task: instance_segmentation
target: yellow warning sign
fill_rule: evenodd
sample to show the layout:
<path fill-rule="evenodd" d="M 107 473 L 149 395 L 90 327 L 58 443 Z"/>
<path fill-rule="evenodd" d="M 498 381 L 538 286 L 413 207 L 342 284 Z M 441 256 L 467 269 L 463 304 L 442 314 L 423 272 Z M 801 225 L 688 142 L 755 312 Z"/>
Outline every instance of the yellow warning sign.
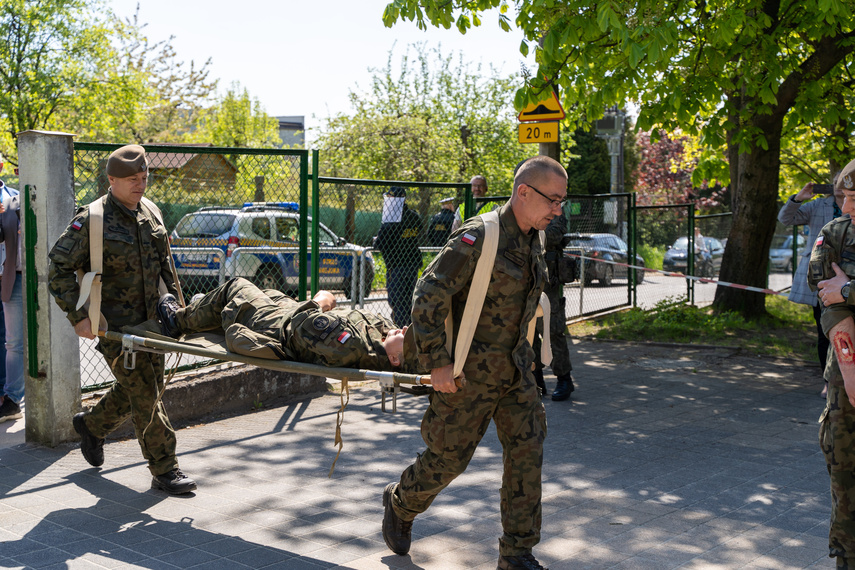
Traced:
<path fill-rule="evenodd" d="M 565 118 L 566 114 L 557 97 L 554 92 L 544 96 L 541 100 L 526 106 L 519 114 L 517 119 L 521 122 L 530 122 L 552 120 L 559 120 Z"/>
<path fill-rule="evenodd" d="M 549 121 L 551 122 L 533 123 L 525 123 L 518 125 L 518 139 L 520 143 L 553 143 L 558 142 L 559 124 L 557 121 Z"/>

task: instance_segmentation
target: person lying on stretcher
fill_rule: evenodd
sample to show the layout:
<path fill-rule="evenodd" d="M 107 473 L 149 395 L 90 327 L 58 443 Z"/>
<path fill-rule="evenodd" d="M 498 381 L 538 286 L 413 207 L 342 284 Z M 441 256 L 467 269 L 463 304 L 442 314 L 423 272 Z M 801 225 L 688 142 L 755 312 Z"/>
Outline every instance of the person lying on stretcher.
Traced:
<path fill-rule="evenodd" d="M 335 297 L 328 291 L 319 291 L 311 301 L 298 302 L 275 290 L 262 290 L 243 278 L 235 278 L 190 303 L 186 308 L 181 308 L 172 294 L 161 296 L 157 309 L 163 334 L 176 339 L 185 334 L 213 331 L 224 334 L 228 351 L 259 358 L 288 360 L 331 367 L 359 368 L 382 371 L 394 370 L 419 373 L 412 334 L 407 334 L 407 327 L 397 329 L 392 321 L 378 314 L 354 309 L 336 308 Z M 411 356 L 405 364 L 405 353 Z"/>

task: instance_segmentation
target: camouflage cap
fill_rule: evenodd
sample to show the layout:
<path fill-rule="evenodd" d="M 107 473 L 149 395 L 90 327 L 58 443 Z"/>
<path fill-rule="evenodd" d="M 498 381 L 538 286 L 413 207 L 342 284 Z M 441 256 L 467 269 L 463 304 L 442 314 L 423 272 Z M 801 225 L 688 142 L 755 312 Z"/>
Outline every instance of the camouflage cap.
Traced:
<path fill-rule="evenodd" d="M 147 171 L 147 162 L 144 148 L 139 145 L 126 145 L 116 150 L 109 156 L 106 167 L 107 175 L 117 178 L 125 178 Z"/>
<path fill-rule="evenodd" d="M 836 185 L 836 189 L 851 190 L 855 190 L 855 160 L 851 160 L 842 170 L 837 177 Z"/>

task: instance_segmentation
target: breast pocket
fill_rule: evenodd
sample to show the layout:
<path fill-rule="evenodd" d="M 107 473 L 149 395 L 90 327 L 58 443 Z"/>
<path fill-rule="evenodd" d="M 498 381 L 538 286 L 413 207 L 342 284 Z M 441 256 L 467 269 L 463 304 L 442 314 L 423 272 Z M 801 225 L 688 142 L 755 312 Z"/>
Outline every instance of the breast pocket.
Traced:
<path fill-rule="evenodd" d="M 524 278 L 523 268 L 512 261 L 498 255 L 495 260 L 493 277 L 496 287 L 491 289 L 500 293 L 511 290 L 518 289 L 520 283 Z"/>

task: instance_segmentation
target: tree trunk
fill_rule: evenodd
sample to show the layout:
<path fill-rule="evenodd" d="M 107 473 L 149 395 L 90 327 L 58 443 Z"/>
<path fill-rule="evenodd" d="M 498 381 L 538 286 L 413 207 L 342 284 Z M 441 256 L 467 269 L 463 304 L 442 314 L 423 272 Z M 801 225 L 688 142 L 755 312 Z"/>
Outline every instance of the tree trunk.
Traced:
<path fill-rule="evenodd" d="M 736 169 L 731 161 L 731 172 L 736 172 L 736 178 L 731 180 L 731 187 L 735 185 L 733 219 L 721 266 L 720 280 L 737 284 L 765 288 L 767 283 L 768 263 L 768 253 L 775 230 L 777 215 L 778 184 L 780 165 L 780 141 L 782 122 L 757 119 L 752 126 L 761 128 L 765 134 L 768 145 L 767 151 L 756 146 L 751 153 L 738 154 L 734 148 L 728 148 L 730 158 L 738 156 Z M 755 318 L 765 314 L 765 294 L 721 286 L 717 288 L 713 307 L 718 311 L 735 311 L 748 318 Z"/>

